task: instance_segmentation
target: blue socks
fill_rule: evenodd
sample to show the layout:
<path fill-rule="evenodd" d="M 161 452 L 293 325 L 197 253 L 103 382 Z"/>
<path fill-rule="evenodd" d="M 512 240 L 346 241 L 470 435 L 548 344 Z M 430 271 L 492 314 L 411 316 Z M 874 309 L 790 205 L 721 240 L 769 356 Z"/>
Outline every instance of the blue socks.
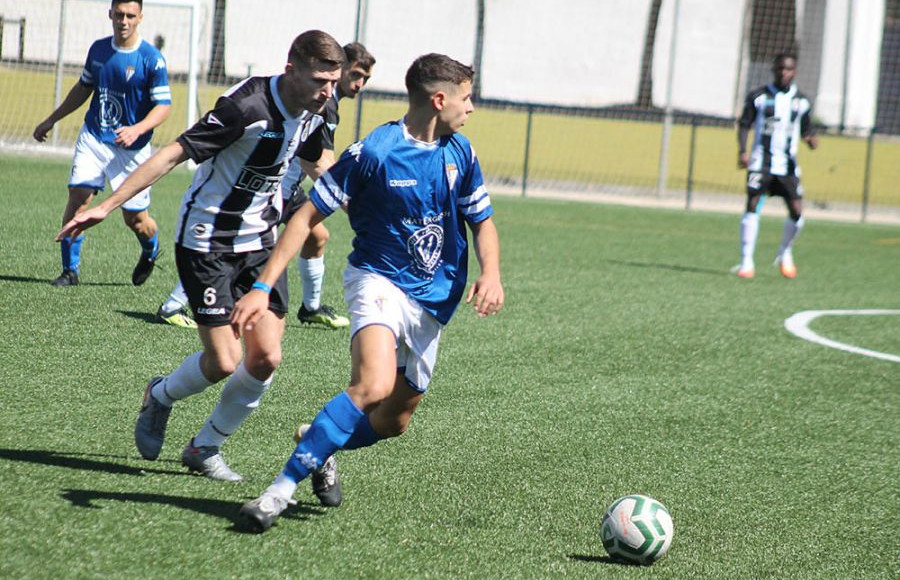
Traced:
<path fill-rule="evenodd" d="M 367 416 L 355 405 L 346 392 L 342 392 L 327 403 L 317 415 L 285 466 L 283 472 L 288 478 L 298 482 L 306 477 L 339 449 L 353 449 L 373 444 L 380 438 L 371 427 Z"/>
<path fill-rule="evenodd" d="M 135 234 L 142 248 L 142 256 L 149 257 L 154 259 L 157 257 L 159 249 L 158 236 L 158 230 L 150 239 L 144 239 L 139 235 Z"/>
<path fill-rule="evenodd" d="M 79 274 L 80 258 L 80 250 L 85 236 L 82 235 L 76 238 L 66 237 L 60 243 L 62 264 L 64 270 L 73 272 Z"/>

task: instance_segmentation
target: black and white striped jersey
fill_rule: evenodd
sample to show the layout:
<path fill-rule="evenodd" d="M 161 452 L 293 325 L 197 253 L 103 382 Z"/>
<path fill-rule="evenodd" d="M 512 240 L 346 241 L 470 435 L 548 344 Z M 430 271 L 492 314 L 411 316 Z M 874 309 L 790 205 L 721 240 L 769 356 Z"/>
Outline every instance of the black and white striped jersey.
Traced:
<path fill-rule="evenodd" d="M 321 155 L 321 140 L 318 136 L 325 121 L 321 115 L 305 111 L 295 118 L 288 113 L 277 91 L 278 76 L 249 78 L 231 88 L 217 100 L 216 107 L 177 139 L 191 159 L 199 164 L 191 185 L 183 196 L 176 234 L 176 244 L 200 252 L 242 253 L 273 247 L 276 242 L 276 228 L 282 208 L 280 184 L 290 159 L 296 154 L 310 161 L 316 161 Z"/>
<path fill-rule="evenodd" d="M 792 84 L 788 89 L 781 91 L 772 83 L 752 91 L 748 94 L 739 123 L 741 127 L 754 129 L 754 141 L 749 160 L 748 171 L 759 172 L 775 175 L 798 175 L 796 159 L 798 144 L 801 139 L 812 134 L 811 111 L 810 101 Z"/>

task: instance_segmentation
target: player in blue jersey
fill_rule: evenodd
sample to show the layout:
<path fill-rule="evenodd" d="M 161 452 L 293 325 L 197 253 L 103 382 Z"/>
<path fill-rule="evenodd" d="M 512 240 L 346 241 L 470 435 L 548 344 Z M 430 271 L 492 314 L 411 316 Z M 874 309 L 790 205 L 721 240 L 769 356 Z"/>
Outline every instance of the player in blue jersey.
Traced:
<path fill-rule="evenodd" d="M 260 497 L 245 504 L 239 512 L 254 531 L 265 531 L 291 503 L 297 484 L 339 450 L 360 448 L 403 433 L 430 383 L 442 327 L 449 321 L 464 294 L 480 317 L 499 312 L 505 295 L 500 278 L 499 240 L 478 160 L 468 140 L 458 132 L 474 109 L 471 99 L 473 69 L 443 55 L 429 54 L 415 60 L 405 75 L 410 106 L 404 119 L 377 127 L 367 138 L 348 147 L 337 163 L 316 181 L 308 203 L 301 207 L 290 221 L 255 287 L 236 304 L 231 319 L 235 334 L 251 332 L 269 306 L 268 287 L 274 284 L 306 239 L 312 227 L 345 204 L 355 237 L 344 279 L 345 295 L 351 316 L 351 377 L 349 387 L 322 407 L 281 472 Z M 468 241 L 466 225 L 472 230 L 481 273 L 466 294 Z"/>
<path fill-rule="evenodd" d="M 793 82 L 796 72 L 796 57 L 784 53 L 773 60 L 773 82 L 750 92 L 747 96 L 741 117 L 738 121 L 739 168 L 747 169 L 747 204 L 740 226 L 741 263 L 733 269 L 740 278 L 753 278 L 755 274 L 754 254 L 759 228 L 759 216 L 767 195 L 783 196 L 788 212 L 775 261 L 784 277 L 793 279 L 797 274 L 791 246 L 804 225 L 802 214 L 803 189 L 796 157 L 799 141 L 803 140 L 812 149 L 817 149 L 818 143 L 812 123 L 812 111 L 810 101 L 801 93 Z M 746 146 L 751 126 L 754 130 L 754 142 L 749 155 Z"/>
<path fill-rule="evenodd" d="M 56 123 L 77 109 L 92 96 L 76 145 L 68 184 L 69 196 L 61 223 L 66 224 L 77 212 L 87 209 L 93 196 L 104 189 L 106 180 L 115 190 L 135 168 L 151 156 L 150 140 L 154 129 L 168 117 L 172 104 L 165 59 L 155 47 L 140 38 L 138 29 L 143 17 L 141 0 L 112 0 L 109 16 L 113 26 L 113 35 L 95 41 L 89 50 L 81 76 L 58 108 L 35 128 L 33 137 L 41 143 Z M 150 187 L 122 206 L 124 221 L 137 237 L 141 247 L 140 258 L 132 274 L 132 284 L 142 285 L 152 272 L 159 250 L 157 225 L 149 213 Z M 84 235 L 61 240 L 61 248 L 63 272 L 51 283 L 55 286 L 70 286 L 79 284 L 80 253 Z"/>

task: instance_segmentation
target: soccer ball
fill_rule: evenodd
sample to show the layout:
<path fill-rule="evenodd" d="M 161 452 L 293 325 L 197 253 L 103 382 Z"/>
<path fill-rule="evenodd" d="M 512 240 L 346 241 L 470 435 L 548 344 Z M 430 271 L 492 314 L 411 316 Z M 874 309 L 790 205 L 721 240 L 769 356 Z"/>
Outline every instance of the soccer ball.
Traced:
<path fill-rule="evenodd" d="M 603 517 L 601 527 L 601 537 L 604 548 L 612 559 L 629 563 L 649 565 L 661 558 L 666 554 L 672 543 L 674 532 L 672 519 L 666 508 L 658 501 L 650 497 L 636 494 L 619 498 L 609 507 Z"/>

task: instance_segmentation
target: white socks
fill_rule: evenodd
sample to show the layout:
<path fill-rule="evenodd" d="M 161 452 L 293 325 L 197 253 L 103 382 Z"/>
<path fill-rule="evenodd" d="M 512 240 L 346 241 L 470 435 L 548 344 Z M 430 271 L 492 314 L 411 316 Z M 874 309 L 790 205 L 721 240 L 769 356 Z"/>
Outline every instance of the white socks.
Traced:
<path fill-rule="evenodd" d="M 232 434 L 259 404 L 260 399 L 272 382 L 272 375 L 263 381 L 258 380 L 247 371 L 242 362 L 225 384 L 218 404 L 204 425 L 194 439 L 194 446 L 221 446 L 227 437 Z"/>
<path fill-rule="evenodd" d="M 759 230 L 759 214 L 752 212 L 745 212 L 742 218 L 740 226 L 741 264 L 741 268 L 754 268 L 754 263 L 753 257 Z"/>
<path fill-rule="evenodd" d="M 791 247 L 793 242 L 799 234 L 802 229 L 805 222 L 802 216 L 796 221 L 789 217 L 785 220 L 782 239 L 781 243 L 779 247 L 777 257 L 784 260 L 787 263 L 792 263 L 792 255 Z"/>
<path fill-rule="evenodd" d="M 175 313 L 185 307 L 188 303 L 188 299 L 181 281 L 179 280 L 167 299 L 163 304 L 161 308 L 167 314 Z"/>
<path fill-rule="evenodd" d="M 283 472 L 278 475 L 274 481 L 265 491 L 265 493 L 269 493 L 287 500 L 291 499 L 298 485 L 298 484 L 288 477 Z"/>
<path fill-rule="evenodd" d="M 304 306 L 309 310 L 313 311 L 319 309 L 321 293 L 324 278 L 325 268 L 324 257 L 306 259 L 301 257 L 297 261 L 298 269 L 302 283 L 302 301 Z"/>
<path fill-rule="evenodd" d="M 189 355 L 178 368 L 153 387 L 150 394 L 163 405 L 171 407 L 176 401 L 201 392 L 213 384 L 204 375 L 200 367 L 200 359 L 203 353 L 199 351 Z"/>

